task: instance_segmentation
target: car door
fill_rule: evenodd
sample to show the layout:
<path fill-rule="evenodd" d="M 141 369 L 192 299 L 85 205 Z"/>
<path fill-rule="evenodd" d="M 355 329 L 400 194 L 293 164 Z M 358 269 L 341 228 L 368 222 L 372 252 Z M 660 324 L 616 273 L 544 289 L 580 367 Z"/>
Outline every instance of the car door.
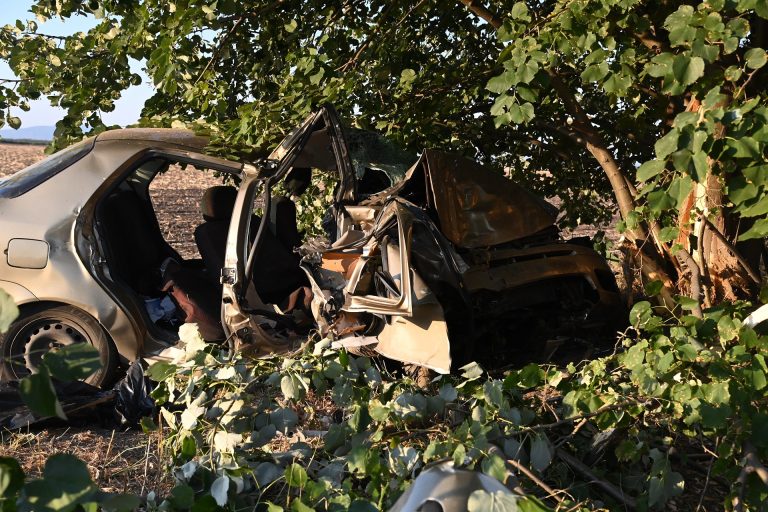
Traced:
<path fill-rule="evenodd" d="M 262 190 L 264 212 L 269 212 L 272 189 L 293 167 L 311 167 L 335 171 L 339 178 L 339 186 L 334 199 L 333 210 L 340 212 L 343 205 L 352 203 L 355 199 L 355 178 L 341 124 L 333 107 L 327 105 L 311 114 L 279 144 L 265 160 L 244 166 L 242 177 L 228 235 L 224 266 L 221 278 L 223 285 L 222 323 L 228 336 L 248 337 L 266 351 L 278 351 L 285 348 L 286 341 L 276 338 L 249 320 L 251 315 L 260 315 L 274 322 L 273 309 L 267 306 L 255 292 L 252 284 L 253 266 L 268 227 L 268 215 L 263 215 L 255 235 L 251 237 L 251 218 L 254 200 L 258 191 Z"/>

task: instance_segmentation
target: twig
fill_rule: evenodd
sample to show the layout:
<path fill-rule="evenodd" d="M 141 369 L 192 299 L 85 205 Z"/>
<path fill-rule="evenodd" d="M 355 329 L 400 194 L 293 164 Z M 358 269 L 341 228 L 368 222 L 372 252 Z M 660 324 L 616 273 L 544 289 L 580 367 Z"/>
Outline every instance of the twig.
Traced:
<path fill-rule="evenodd" d="M 731 252 L 747 273 L 750 278 L 755 283 L 759 285 L 761 282 L 759 275 L 749 264 L 746 260 L 738 251 L 709 219 L 703 217 L 703 221 L 707 229 L 709 229 L 716 238 Z"/>
<path fill-rule="evenodd" d="M 526 467 L 514 459 L 507 459 L 507 462 L 518 470 L 522 473 L 539 487 L 546 492 L 560 503 L 564 500 L 559 496 L 557 492 L 545 483 Z"/>
<path fill-rule="evenodd" d="M 715 458 L 713 456 L 710 460 L 707 470 L 705 479 L 704 486 L 701 492 L 701 496 L 696 508 L 696 512 L 702 508 L 704 497 L 705 499 L 707 489 L 710 481 L 710 477 L 712 466 L 714 462 Z"/>
<path fill-rule="evenodd" d="M 139 494 L 143 496 L 145 489 L 147 480 L 148 472 L 149 458 L 151 443 L 151 437 L 147 435 L 147 448 L 145 453 L 144 468 L 144 473 L 143 477 L 141 490 Z"/>
<path fill-rule="evenodd" d="M 691 312 L 696 317 L 700 319 L 703 318 L 703 314 L 701 306 L 701 271 L 698 265 L 691 255 L 689 251 L 681 248 L 676 254 L 681 263 L 686 267 L 690 275 L 690 289 L 691 297 L 695 302 Z"/>
<path fill-rule="evenodd" d="M 538 431 L 539 430 L 554 428 L 563 425 L 591 418 L 608 411 L 625 408 L 630 405 L 642 405 L 645 403 L 641 402 L 625 401 L 607 405 L 602 407 L 595 411 L 581 415 L 563 419 L 551 423 L 535 425 L 516 431 L 515 434 L 519 434 Z"/>
<path fill-rule="evenodd" d="M 111 436 L 107 449 L 103 458 L 103 460 L 107 460 L 108 459 L 111 452 L 116 431 L 117 430 L 113 429 L 112 432 Z"/>
<path fill-rule="evenodd" d="M 502 23 L 501 18 L 489 10 L 478 1 L 476 0 L 458 0 L 463 4 L 472 12 L 479 17 L 491 25 L 495 29 L 501 28 Z"/>
<path fill-rule="evenodd" d="M 634 499 L 625 495 L 618 487 L 598 477 L 588 466 L 577 459 L 571 454 L 560 448 L 556 450 L 557 456 L 577 472 L 588 478 L 590 482 L 599 486 L 611 496 L 621 502 L 629 509 L 636 509 L 637 505 Z"/>
<path fill-rule="evenodd" d="M 196 79 L 193 85 L 197 84 L 211 67 L 219 58 L 223 49 L 224 44 L 245 19 L 252 16 L 263 14 L 272 10 L 285 1 L 283 0 L 276 0 L 276 1 L 268 5 L 256 12 L 247 12 L 240 15 L 230 29 L 222 38 L 218 44 L 211 58 Z"/>
<path fill-rule="evenodd" d="M 211 67 L 219 58 L 225 43 L 229 37 L 239 26 L 246 18 L 245 14 L 242 14 L 235 22 L 228 32 L 224 35 L 214 51 L 214 53 L 196 79 L 193 85 L 197 84 Z"/>

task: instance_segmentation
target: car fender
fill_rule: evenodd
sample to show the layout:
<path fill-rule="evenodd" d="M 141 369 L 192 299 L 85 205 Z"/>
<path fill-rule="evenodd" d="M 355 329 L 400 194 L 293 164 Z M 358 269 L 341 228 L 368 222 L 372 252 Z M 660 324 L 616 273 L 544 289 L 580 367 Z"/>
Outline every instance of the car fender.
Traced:
<path fill-rule="evenodd" d="M 35 302 L 39 300 L 32 292 L 20 284 L 13 282 L 4 280 L 0 280 L 0 288 L 8 294 L 17 305 L 21 305 L 32 302 Z"/>

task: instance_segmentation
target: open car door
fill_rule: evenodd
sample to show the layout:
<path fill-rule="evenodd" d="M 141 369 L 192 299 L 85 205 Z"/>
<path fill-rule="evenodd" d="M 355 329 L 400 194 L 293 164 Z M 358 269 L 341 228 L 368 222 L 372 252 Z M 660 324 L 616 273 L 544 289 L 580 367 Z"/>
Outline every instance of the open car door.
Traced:
<path fill-rule="evenodd" d="M 340 180 L 334 200 L 334 209 L 354 201 L 356 180 L 342 128 L 335 110 L 330 106 L 325 106 L 308 116 L 302 124 L 288 135 L 265 160 L 245 165 L 228 235 L 224 266 L 221 278 L 223 286 L 222 324 L 228 337 L 248 346 L 253 353 L 262 354 L 289 350 L 306 337 L 294 335 L 291 326 L 292 319 L 284 316 L 272 305 L 265 302 L 256 291 L 253 280 L 256 261 L 262 253 L 269 226 L 268 215 L 273 187 L 294 167 L 306 167 L 335 172 Z M 260 189 L 263 197 L 262 208 L 265 213 L 256 227 L 252 221 L 255 198 Z"/>

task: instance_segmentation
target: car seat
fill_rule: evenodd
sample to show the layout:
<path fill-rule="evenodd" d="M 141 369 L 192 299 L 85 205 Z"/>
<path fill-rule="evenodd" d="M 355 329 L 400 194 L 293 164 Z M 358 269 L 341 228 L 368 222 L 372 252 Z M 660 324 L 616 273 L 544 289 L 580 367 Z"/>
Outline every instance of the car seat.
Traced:
<path fill-rule="evenodd" d="M 253 282 L 256 290 L 262 300 L 268 303 L 279 304 L 283 301 L 295 290 L 307 284 L 306 276 L 299 266 L 298 256 L 284 247 L 277 239 L 270 230 L 265 230 L 263 234 L 264 238 L 259 249 L 259 253 L 254 261 Z M 204 222 L 195 229 L 195 239 L 207 270 L 213 275 L 220 275 L 224 262 L 228 230 L 237 192 L 233 187 L 217 186 L 205 190 L 201 205 Z M 260 217 L 253 215 L 250 222 L 249 244 L 253 241 L 261 221 Z"/>
<path fill-rule="evenodd" d="M 194 238 L 206 269 L 211 276 L 218 279 L 224 264 L 226 243 L 231 217 L 237 195 L 237 191 L 233 186 L 212 186 L 205 191 L 201 201 L 201 211 L 204 221 L 194 230 Z"/>
<path fill-rule="evenodd" d="M 149 203 L 132 190 L 121 189 L 107 197 L 101 209 L 100 221 L 108 241 L 110 268 L 113 274 L 125 281 L 135 291 L 146 296 L 154 296 L 158 293 L 160 282 L 160 268 L 164 260 L 171 258 L 182 262 L 180 255 L 168 245 L 163 237 L 156 217 Z"/>
<path fill-rule="evenodd" d="M 297 209 L 293 200 L 285 196 L 279 196 L 272 199 L 270 210 L 269 226 L 272 233 L 277 239 L 288 251 L 293 252 L 302 242 L 302 236 L 298 230 L 297 217 Z M 310 185 L 311 179 L 311 168 L 297 168 L 290 169 L 284 180 L 284 186 L 288 194 L 296 197 L 302 195 Z"/>

